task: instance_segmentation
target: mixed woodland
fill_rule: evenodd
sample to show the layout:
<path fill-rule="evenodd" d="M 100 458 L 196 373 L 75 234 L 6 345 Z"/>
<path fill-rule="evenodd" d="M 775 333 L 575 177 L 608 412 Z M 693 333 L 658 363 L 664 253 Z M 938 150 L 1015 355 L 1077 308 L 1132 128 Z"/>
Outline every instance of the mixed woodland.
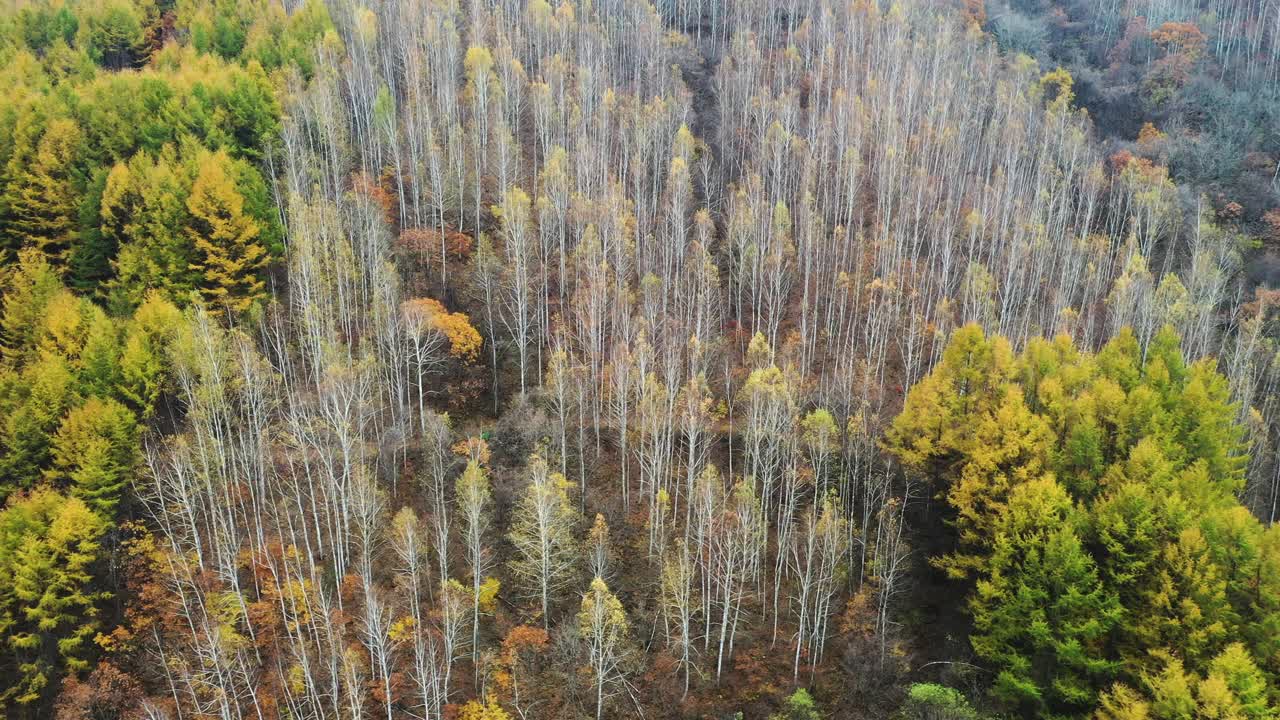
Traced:
<path fill-rule="evenodd" d="M 65 720 L 521 720 L 595 718 L 1270 720 L 1280 712 L 1280 0 L 92 0 L 4 0 L 0 27 L 0 716 Z"/>

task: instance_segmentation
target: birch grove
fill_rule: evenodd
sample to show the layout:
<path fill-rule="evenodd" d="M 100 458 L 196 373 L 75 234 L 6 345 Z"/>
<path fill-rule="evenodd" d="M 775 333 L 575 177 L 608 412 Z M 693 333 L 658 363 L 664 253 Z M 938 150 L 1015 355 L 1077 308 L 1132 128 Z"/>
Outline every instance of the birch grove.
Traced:
<path fill-rule="evenodd" d="M 283 280 L 257 315 L 228 323 L 196 300 L 171 338 L 170 426 L 149 434 L 136 489 L 155 537 L 145 563 L 167 621 L 136 626 L 172 710 L 155 717 L 444 719 L 462 702 L 505 702 L 523 717 L 642 717 L 641 707 L 692 700 L 764 662 L 792 690 L 839 671 L 867 627 L 879 666 L 890 667 L 915 575 L 931 571 L 913 552 L 913 522 L 939 509 L 882 451 L 881 436 L 911 387 L 930 374 L 957 328 L 974 321 L 1018 347 L 1060 333 L 1090 351 L 1130 327 L 1144 355 L 1169 324 L 1189 358 L 1216 357 L 1251 444 L 1241 501 L 1264 523 L 1280 518 L 1280 367 L 1276 360 L 1274 296 L 1243 298 L 1238 235 L 1178 192 L 1164 169 L 1105 157 L 1067 79 L 1010 54 L 939 2 L 584 2 L 330 1 L 336 33 L 313 49 L 314 74 L 288 77 L 273 180 L 287 230 Z M 544 631 L 534 684 L 502 666 L 503 637 L 527 623 Z M 442 312 L 460 312 L 484 341 L 472 361 L 456 356 Z M 1275 78 L 1275 61 L 1260 56 L 1254 72 Z M 671 656 L 646 666 L 635 647 Z"/>

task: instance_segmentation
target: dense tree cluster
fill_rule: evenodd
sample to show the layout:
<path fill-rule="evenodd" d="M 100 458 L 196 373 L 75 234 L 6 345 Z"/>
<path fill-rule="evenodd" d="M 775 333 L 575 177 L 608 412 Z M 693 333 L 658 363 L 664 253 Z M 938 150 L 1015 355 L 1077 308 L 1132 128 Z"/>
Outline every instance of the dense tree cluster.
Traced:
<path fill-rule="evenodd" d="M 33 248 L 22 251 L 16 264 L 5 271 L 6 290 L 0 310 L 0 329 L 3 333 L 3 359 L 0 366 L 0 495 L 8 500 L 0 515 L 0 629 L 4 641 L 0 668 L 7 680 L 0 694 L 0 707 L 40 704 L 57 692 L 57 676 L 89 667 L 95 633 L 107 630 L 99 617 L 106 594 L 98 577 L 106 558 L 99 549 L 117 521 L 129 515 L 130 489 L 141 468 L 140 426 L 154 415 L 165 380 L 169 341 L 180 319 L 179 311 L 156 294 L 149 295 L 128 321 L 113 319 L 91 301 L 68 292 L 43 252 Z"/>
<path fill-rule="evenodd" d="M 1280 529 L 1263 525 L 1236 500 L 1243 483 L 1242 429 L 1235 421 L 1227 384 L 1210 359 L 1186 365 L 1176 335 L 1166 327 L 1143 353 L 1131 331 L 1123 330 L 1096 354 L 1079 351 L 1069 338 L 1030 341 L 1016 357 L 1003 337 L 986 338 L 976 325 L 956 331 L 939 365 L 908 396 L 903 410 L 886 434 L 886 445 L 911 471 L 926 475 L 946 501 L 956 549 L 933 560 L 952 577 L 973 580 L 969 605 L 974 653 L 994 668 L 994 695 L 1022 714 L 1057 716 L 1091 710 L 1105 691 L 1103 717 L 1178 717 L 1189 709 L 1193 716 L 1270 717 L 1277 658 L 1274 629 L 1280 621 L 1274 553 Z"/>
<path fill-rule="evenodd" d="M 1138 148 L 1108 154 L 1094 140 L 1086 83 L 1017 49 L 982 2 L 837 2 L 333 0 L 329 2 L 39 0 L 0 19 L 0 218 L 3 307 L 0 324 L 0 711 L 16 716 L 75 718 L 509 718 L 889 716 L 974 718 L 986 710 L 1038 717 L 1272 718 L 1280 696 L 1280 535 L 1280 296 L 1246 281 L 1242 259 L 1259 220 L 1182 186 L 1174 159 Z M 1150 103 L 1166 107 L 1208 50 L 1176 22 L 1151 34 Z M 1261 60 L 1231 82 L 1275 72 L 1260 54 L 1273 36 L 1240 18 L 1214 25 L 1220 45 L 1238 28 Z M 1245 56 L 1216 46 L 1214 54 L 1235 69 Z"/>
<path fill-rule="evenodd" d="M 243 304 L 261 296 L 265 264 L 283 249 L 279 218 L 262 162 L 279 130 L 280 104 L 263 64 L 254 59 L 240 65 L 163 40 L 172 32 L 173 14 L 148 3 L 50 4 L 41 2 L 23 8 L 0 36 L 0 84 L 7 98 L 0 119 L 0 250 L 11 259 L 23 248 L 39 249 L 71 288 L 99 299 L 115 314 L 126 313 L 140 304 L 148 290 L 156 290 L 182 305 L 196 289 L 212 301 Z"/>

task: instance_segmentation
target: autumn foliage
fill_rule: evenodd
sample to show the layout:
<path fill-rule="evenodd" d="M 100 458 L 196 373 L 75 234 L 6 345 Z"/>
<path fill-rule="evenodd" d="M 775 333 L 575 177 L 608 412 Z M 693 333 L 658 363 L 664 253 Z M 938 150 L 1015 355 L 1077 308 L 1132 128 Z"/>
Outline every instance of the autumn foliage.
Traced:
<path fill-rule="evenodd" d="M 449 313 L 440 302 L 431 298 L 418 298 L 405 301 L 401 308 L 407 321 L 416 325 L 428 326 L 444 334 L 449 343 L 449 352 L 455 358 L 467 363 L 474 363 L 484 342 L 478 331 L 471 324 L 467 315 L 459 312 Z"/>
<path fill-rule="evenodd" d="M 929 0 L 429 2 L 414 0 L 23 0 L 0 10 L 0 712 L 17 720 L 456 720 L 769 718 L 1275 720 L 1280 694 L 1280 311 L 1267 253 L 1274 253 L 1280 32 L 1268 3 Z"/>

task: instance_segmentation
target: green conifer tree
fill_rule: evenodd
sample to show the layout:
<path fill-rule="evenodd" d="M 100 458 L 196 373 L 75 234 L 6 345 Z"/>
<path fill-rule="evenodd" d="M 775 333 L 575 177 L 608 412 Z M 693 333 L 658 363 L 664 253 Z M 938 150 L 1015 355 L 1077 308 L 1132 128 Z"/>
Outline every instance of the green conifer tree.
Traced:
<path fill-rule="evenodd" d="M 81 131 L 73 120 L 59 118 L 50 120 L 38 135 L 28 128 L 14 134 L 16 142 L 36 140 L 31 152 L 16 149 L 7 168 L 8 183 L 5 192 L 6 216 L 0 226 L 5 237 L 5 244 L 14 249 L 35 248 L 44 253 L 55 267 L 63 268 L 79 233 L 79 199 L 76 163 L 82 140 Z M 32 123 L 41 121 L 37 115 L 24 115 L 21 120 Z"/>
<path fill-rule="evenodd" d="M 63 287 L 45 255 L 34 249 L 28 249 L 19 253 L 17 265 L 0 271 L 0 277 L 5 280 L 2 304 L 0 308 L 0 348 L 6 358 L 13 359 L 34 352 L 48 304 Z"/>
<path fill-rule="evenodd" d="M 32 492 L 0 512 L 0 635 L 8 651 L 0 655 L 0 675 L 13 680 L 0 691 L 0 708 L 38 704 L 57 686 L 56 677 L 61 671 L 79 671 L 87 668 L 92 639 L 99 626 L 97 606 L 103 595 L 92 589 L 92 567 L 99 558 L 99 540 L 107 524 L 77 498 L 69 498 L 47 489 Z"/>
<path fill-rule="evenodd" d="M 998 698 L 1025 713 L 1046 717 L 1086 711 L 1094 704 L 1101 689 L 1110 685 L 1115 667 L 1105 654 L 1105 638 L 1120 614 L 1117 599 L 1103 587 L 1093 561 L 1074 528 L 1079 519 L 1067 493 L 1050 477 L 1015 486 L 996 530 L 996 540 L 986 576 L 979 581 L 971 605 L 975 630 L 971 640 L 977 656 L 993 664 L 998 672 L 993 691 Z"/>
<path fill-rule="evenodd" d="M 52 467 L 45 475 L 52 481 L 66 484 L 72 494 L 105 519 L 113 518 L 124 489 L 140 461 L 138 454 L 137 424 L 131 412 L 114 400 L 91 398 L 82 405 L 69 412 L 52 440 Z"/>
<path fill-rule="evenodd" d="M 230 169 L 230 160 L 224 151 L 204 156 L 187 204 L 190 215 L 187 233 L 197 251 L 191 269 L 199 274 L 199 291 L 213 312 L 219 313 L 223 311 L 242 312 L 265 295 L 265 283 L 261 276 L 269 260 L 268 251 L 257 241 L 260 230 L 258 223 L 245 213 L 243 196 L 236 189 Z"/>

